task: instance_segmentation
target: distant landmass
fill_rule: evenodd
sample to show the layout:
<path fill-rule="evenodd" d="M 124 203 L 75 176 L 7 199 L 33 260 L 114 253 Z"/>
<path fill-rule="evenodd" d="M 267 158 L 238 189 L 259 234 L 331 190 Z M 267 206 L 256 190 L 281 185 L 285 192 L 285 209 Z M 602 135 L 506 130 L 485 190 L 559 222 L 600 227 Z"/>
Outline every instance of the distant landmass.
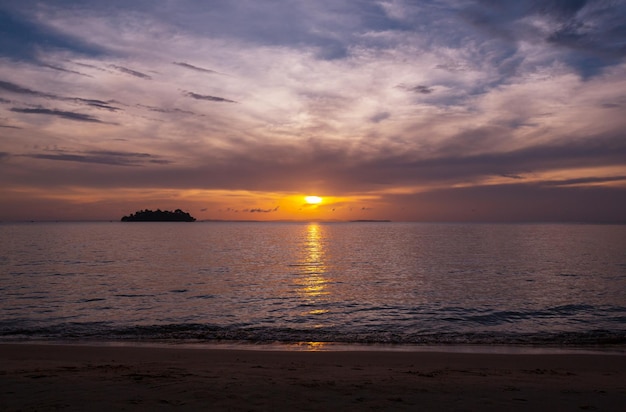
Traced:
<path fill-rule="evenodd" d="M 351 220 L 350 222 L 384 222 L 391 222 L 391 220 L 376 220 L 366 219 L 363 219 L 359 220 Z"/>
<path fill-rule="evenodd" d="M 159 208 L 155 211 L 145 209 L 147 210 L 142 210 L 121 218 L 121 222 L 193 222 L 197 220 L 188 213 L 178 209 L 173 212 L 168 210 L 162 211 Z"/>

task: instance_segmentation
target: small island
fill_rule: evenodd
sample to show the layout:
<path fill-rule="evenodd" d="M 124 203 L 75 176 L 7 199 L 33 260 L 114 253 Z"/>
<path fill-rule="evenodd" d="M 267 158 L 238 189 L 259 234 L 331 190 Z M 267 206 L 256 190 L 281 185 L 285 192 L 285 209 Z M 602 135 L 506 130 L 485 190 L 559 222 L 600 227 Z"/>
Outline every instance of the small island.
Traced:
<path fill-rule="evenodd" d="M 142 210 L 121 218 L 121 222 L 193 222 L 197 220 L 188 213 L 178 209 L 173 212 L 168 210 L 162 211 L 158 209 L 154 211 L 146 209 L 147 210 Z"/>

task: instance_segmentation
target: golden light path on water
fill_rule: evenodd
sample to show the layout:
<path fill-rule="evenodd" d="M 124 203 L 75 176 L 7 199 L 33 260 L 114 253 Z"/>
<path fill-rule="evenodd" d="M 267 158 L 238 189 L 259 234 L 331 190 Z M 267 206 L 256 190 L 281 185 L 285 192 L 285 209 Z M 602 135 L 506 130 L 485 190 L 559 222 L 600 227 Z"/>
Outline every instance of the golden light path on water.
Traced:
<path fill-rule="evenodd" d="M 316 223 L 310 223 L 306 228 L 305 240 L 303 244 L 300 279 L 296 282 L 299 286 L 298 293 L 304 299 L 304 303 L 312 308 L 301 315 L 308 317 L 325 315 L 329 310 L 319 308 L 319 304 L 324 302 L 330 293 L 328 286 L 330 280 L 326 276 L 327 269 L 325 263 L 325 256 L 323 231 L 323 227 Z M 319 350 L 326 344 L 323 342 L 307 342 L 311 350 L 315 349 Z M 325 326 L 321 322 L 317 322 L 314 327 L 317 328 Z"/>

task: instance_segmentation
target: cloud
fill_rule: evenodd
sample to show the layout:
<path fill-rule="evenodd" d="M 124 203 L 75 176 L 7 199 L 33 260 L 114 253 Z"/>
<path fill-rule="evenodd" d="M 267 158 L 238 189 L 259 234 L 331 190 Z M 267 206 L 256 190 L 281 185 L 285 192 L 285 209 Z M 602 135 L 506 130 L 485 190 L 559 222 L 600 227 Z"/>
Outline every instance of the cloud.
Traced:
<path fill-rule="evenodd" d="M 221 212 L 234 213 L 241 213 L 239 212 L 248 213 L 268 213 L 277 212 L 278 208 L 271 209 L 253 208 L 246 208 L 242 209 L 230 207 L 226 207 L 228 208 L 218 210 Z"/>
<path fill-rule="evenodd" d="M 40 108 L 14 108 L 9 109 L 13 112 L 31 114 L 39 114 L 59 117 L 64 119 L 85 122 L 102 123 L 102 121 L 93 116 L 85 114 L 74 112 L 55 110 Z"/>
<path fill-rule="evenodd" d="M 561 22 L 547 38 L 548 42 L 593 56 L 609 59 L 623 59 L 626 48 L 622 40 L 626 30 L 623 20 L 624 14 L 626 14 L 626 5 L 611 4 L 607 2 L 578 1 L 574 6 L 581 6 L 557 10 L 566 12 L 559 16 Z M 568 2 L 559 2 L 562 7 Z"/>
<path fill-rule="evenodd" d="M 565 186 L 586 185 L 590 183 L 606 183 L 626 181 L 626 176 L 613 176 L 609 177 L 586 177 L 582 178 L 570 179 L 547 181 L 540 182 L 540 186 Z"/>
<path fill-rule="evenodd" d="M 563 53 L 562 61 L 574 68 L 586 77 L 597 75 L 604 68 L 625 60 L 626 50 L 623 40 L 626 30 L 623 20 L 626 15 L 626 3 L 579 0 L 566 1 L 556 0 L 541 1 L 525 0 L 514 2 L 495 2 L 491 0 L 476 0 L 463 10 L 463 14 L 469 22 L 492 37 L 504 42 L 511 53 L 519 52 L 521 44 L 533 44 L 542 47 L 558 46 Z M 550 55 L 554 58 L 555 52 Z"/>
<path fill-rule="evenodd" d="M 365 181 L 376 181 L 386 184 L 432 183 L 450 181 L 470 181 L 487 176 L 521 176 L 531 171 L 535 172 L 555 170 L 562 168 L 600 167 L 611 165 L 623 165 L 623 160 L 626 156 L 626 144 L 620 135 L 614 136 L 596 136 L 576 142 L 569 141 L 558 144 L 553 143 L 503 152 L 466 154 L 464 148 L 450 141 L 450 147 L 444 145 L 438 150 L 448 154 L 425 159 L 414 159 L 408 154 L 393 155 L 386 158 L 381 157 L 359 165 L 358 175 Z"/>
<path fill-rule="evenodd" d="M 524 176 L 519 174 L 511 174 L 503 173 L 499 175 L 502 177 L 508 178 L 512 179 L 516 179 L 519 180 L 524 179 Z"/>
<path fill-rule="evenodd" d="M 411 88 L 410 89 L 411 91 L 422 94 L 429 94 L 433 92 L 433 88 L 427 86 L 419 85 Z"/>
<path fill-rule="evenodd" d="M 150 106 L 139 104 L 136 106 L 145 108 L 153 112 L 164 113 L 184 114 L 191 115 L 195 115 L 197 114 L 192 111 L 179 109 L 177 108 L 163 108 Z"/>
<path fill-rule="evenodd" d="M 54 94 L 32 90 L 10 82 L 0 81 L 0 89 L 12 93 L 44 98 L 62 101 L 69 101 L 88 105 L 94 107 L 111 111 L 117 111 L 122 109 L 110 105 L 111 101 L 104 101 L 96 99 L 88 99 L 76 97 L 71 97 L 61 96 Z"/>
<path fill-rule="evenodd" d="M 4 90 L 11 93 L 20 94 L 30 95 L 39 97 L 50 98 L 58 98 L 58 96 L 46 93 L 31 90 L 10 82 L 2 81 L 0 79 L 0 89 Z"/>
<path fill-rule="evenodd" d="M 244 209 L 243 212 L 254 213 L 271 213 L 276 212 L 279 210 L 279 206 L 274 207 L 276 208 L 266 209 L 258 208 Z"/>
<path fill-rule="evenodd" d="M 185 92 L 184 94 L 189 97 L 199 100 L 204 100 L 216 102 L 234 103 L 238 103 L 236 101 L 230 100 L 225 98 L 207 95 L 202 95 L 192 92 Z"/>
<path fill-rule="evenodd" d="M 115 65 L 111 65 L 109 66 L 123 73 L 128 74 L 135 77 L 141 78 L 145 80 L 150 80 L 153 78 L 152 77 L 148 75 L 135 70 L 130 69 L 122 66 Z"/>
<path fill-rule="evenodd" d="M 213 70 L 203 68 L 196 66 L 183 62 L 173 62 L 174 65 L 176 65 L 189 69 L 200 72 L 212 74 L 219 74 L 219 73 Z"/>
<path fill-rule="evenodd" d="M 86 105 L 114 112 L 121 110 L 119 107 L 112 106 L 110 105 L 111 101 L 105 101 L 94 99 L 72 98 L 63 98 L 63 100 L 71 100 L 77 102 L 86 104 Z"/>
<path fill-rule="evenodd" d="M 404 84 L 399 84 L 398 87 L 405 90 L 416 93 L 421 94 L 430 94 L 435 90 L 431 87 L 430 87 L 423 85 L 416 85 L 412 86 Z"/>
<path fill-rule="evenodd" d="M 22 5 L 31 13 L 26 13 L 17 5 L 4 4 L 0 10 L 0 56 L 5 56 L 15 60 L 21 60 L 37 62 L 42 50 L 59 49 L 86 56 L 98 56 L 104 54 L 104 48 L 88 42 L 76 36 L 68 35 L 46 24 L 39 19 L 28 9 L 30 5 L 26 3 Z"/>
<path fill-rule="evenodd" d="M 54 65 L 41 63 L 41 66 L 44 67 L 63 72 L 67 73 L 76 74 L 81 76 L 92 77 L 92 76 L 73 70 L 62 68 L 64 67 L 56 66 Z"/>
<path fill-rule="evenodd" d="M 102 68 L 92 64 L 89 64 L 81 62 L 73 62 L 73 64 L 83 67 L 91 69 L 94 69 L 103 72 L 107 71 L 106 70 Z"/>
<path fill-rule="evenodd" d="M 47 153 L 25 154 L 19 156 L 36 159 L 85 163 L 119 166 L 140 166 L 147 163 L 160 164 L 168 164 L 172 162 L 156 157 L 150 154 L 144 153 L 121 152 L 113 151 L 88 151 L 77 153 L 67 153 L 62 151 L 55 153 Z"/>
<path fill-rule="evenodd" d="M 370 121 L 374 123 L 378 123 L 391 117 L 391 113 L 387 112 L 379 112 L 381 113 L 376 113 L 376 114 L 370 117 Z"/>
<path fill-rule="evenodd" d="M 398 214 L 397 220 L 404 220 L 410 216 L 410 220 L 447 221 L 523 222 L 560 222 L 564 221 L 579 222 L 626 223 L 626 216 L 622 208 L 626 201 L 626 189 L 619 187 L 608 188 L 600 187 L 554 187 L 548 188 L 531 184 L 511 184 L 467 187 L 461 188 L 447 188 L 408 195 L 390 195 L 388 200 L 396 204 L 405 205 L 406 209 Z"/>
<path fill-rule="evenodd" d="M 381 213 L 388 194 L 397 195 L 413 212 L 419 209 L 413 199 L 445 199 L 443 189 L 473 197 L 483 186 L 500 185 L 501 193 L 524 192 L 542 197 L 544 192 L 592 187 L 624 185 L 626 151 L 623 138 L 626 122 L 619 109 L 624 107 L 623 17 L 625 8 L 618 2 L 586 1 L 535 1 L 503 2 L 483 0 L 419 2 L 400 0 L 340 2 L 330 1 L 215 2 L 209 8 L 192 1 L 150 3 L 143 1 L 74 4 L 22 0 L 1 6 L 9 26 L 0 25 L 0 119 L 11 138 L 0 141 L 0 150 L 7 153 L 33 152 L 30 158 L 17 155 L 2 163 L 1 186 L 53 191 L 61 187 L 149 190 L 194 191 L 211 190 L 292 193 L 313 189 L 337 195 L 373 196 L 382 203 L 353 203 L 355 213 L 364 204 Z M 275 205 L 252 198 L 233 206 L 241 212 L 247 205 Z M 224 210 L 225 200 L 211 204 L 211 210 Z M 73 121 L 49 123 L 44 116 Z M 92 167 L 88 164 L 142 167 Z M 275 216 L 288 213 L 285 206 Z"/>

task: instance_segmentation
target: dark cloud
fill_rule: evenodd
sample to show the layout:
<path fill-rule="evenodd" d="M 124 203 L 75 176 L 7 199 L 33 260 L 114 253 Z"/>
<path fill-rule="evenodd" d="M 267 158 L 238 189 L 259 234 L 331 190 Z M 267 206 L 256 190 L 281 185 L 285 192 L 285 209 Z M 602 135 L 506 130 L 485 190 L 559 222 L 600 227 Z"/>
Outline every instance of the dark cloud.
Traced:
<path fill-rule="evenodd" d="M 419 85 L 410 89 L 411 91 L 422 94 L 429 94 L 433 92 L 435 90 L 432 88 L 427 86 Z"/>
<path fill-rule="evenodd" d="M 458 63 L 441 63 L 443 64 L 438 64 L 434 67 L 437 69 L 445 70 L 451 72 L 465 72 L 469 70 L 469 68 L 466 64 Z"/>
<path fill-rule="evenodd" d="M 21 129 L 21 127 L 0 124 L 0 128 L 4 128 L 17 129 Z"/>
<path fill-rule="evenodd" d="M 609 136 L 595 135 L 586 139 L 547 144 L 505 152 L 481 152 L 468 153 L 447 147 L 439 149 L 433 147 L 428 156 L 417 148 L 406 147 L 404 151 L 389 152 L 371 145 L 355 146 L 351 141 L 333 145 L 323 140 L 311 140 L 307 145 L 295 144 L 274 144 L 270 141 L 241 141 L 208 148 L 201 148 L 184 163 L 176 163 L 164 168 L 150 168 L 134 169 L 133 173 L 81 174 L 67 174 L 61 169 L 55 176 L 59 181 L 92 187 L 114 186 L 120 182 L 129 187 L 150 187 L 269 191 L 301 191 L 304 182 L 314 181 L 328 193 L 361 193 L 401 187 L 437 187 L 462 183 L 469 185 L 494 176 L 511 178 L 515 184 L 523 184 L 524 180 L 514 178 L 561 170 L 612 166 L 622 166 L 626 157 L 626 142 L 621 135 Z M 31 176 L 37 181 L 42 178 L 41 172 Z"/>
<path fill-rule="evenodd" d="M 269 209 L 256 208 L 248 209 L 244 209 L 243 212 L 254 213 L 269 213 L 276 212 L 279 210 L 279 206 L 275 206 L 277 207 Z"/>
<path fill-rule="evenodd" d="M 0 89 L 11 93 L 29 95 L 38 97 L 51 98 L 58 98 L 58 96 L 51 94 L 35 91 L 18 85 L 13 83 L 0 80 Z"/>
<path fill-rule="evenodd" d="M 135 77 L 141 78 L 146 80 L 150 80 L 153 78 L 152 77 L 148 75 L 128 68 L 121 66 L 113 65 L 109 66 L 123 73 L 128 74 Z"/>
<path fill-rule="evenodd" d="M 626 56 L 626 45 L 622 39 L 626 37 L 626 6 L 622 6 L 621 16 L 621 22 L 610 22 L 614 17 L 607 16 L 597 21 L 587 22 L 583 19 L 575 19 L 562 25 L 547 37 L 547 41 L 557 46 L 571 50 L 574 54 L 568 57 L 568 61 L 588 71 L 597 69 L 623 61 Z"/>
<path fill-rule="evenodd" d="M 524 179 L 524 177 L 520 175 L 516 174 L 509 174 L 503 173 L 499 175 L 502 177 L 519 180 Z"/>
<path fill-rule="evenodd" d="M 517 44 L 521 39 L 537 43 L 538 29 L 528 23 L 533 18 L 547 19 L 552 28 L 543 39 L 546 43 L 560 47 L 567 53 L 561 56 L 561 60 L 575 68 L 584 76 L 596 75 L 602 68 L 624 60 L 626 56 L 626 46 L 623 41 L 626 35 L 626 3 L 579 0 L 523 0 L 512 2 L 502 2 L 494 0 L 478 0 L 464 9 L 463 14 L 467 20 L 493 38 L 503 40 L 511 51 L 517 50 Z"/>
<path fill-rule="evenodd" d="M 63 98 L 63 100 L 72 100 L 76 102 L 86 104 L 86 105 L 115 112 L 121 110 L 120 108 L 109 105 L 114 101 L 105 101 L 93 99 L 73 98 Z"/>
<path fill-rule="evenodd" d="M 364 34 L 397 30 L 411 30 L 411 26 L 400 19 L 390 18 L 377 2 L 360 0 L 349 2 L 322 0 L 314 2 L 304 1 L 284 1 L 270 0 L 266 2 L 247 2 L 243 5 L 236 2 L 219 0 L 211 2 L 211 7 L 202 7 L 194 0 L 180 0 L 174 3 L 160 2 L 158 7 L 154 7 L 153 3 L 145 1 L 126 2 L 119 0 L 110 0 L 105 3 L 94 2 L 89 7 L 103 13 L 112 14 L 112 11 L 122 10 L 129 14 L 148 15 L 158 21 L 165 22 L 177 31 L 191 33 L 200 37 L 237 39 L 250 44 L 275 46 L 300 47 L 313 50 L 318 58 L 333 60 L 347 57 L 353 44 L 362 40 Z"/>
<path fill-rule="evenodd" d="M 99 155 L 117 157 L 143 158 L 150 158 L 153 156 L 147 153 L 130 152 L 110 151 L 88 151 L 84 153 L 95 155 Z"/>
<path fill-rule="evenodd" d="M 552 143 L 505 152 L 480 151 L 468 154 L 464 148 L 454 148 L 454 142 L 449 142 L 450 147 L 432 148 L 428 158 L 420 150 L 407 147 L 404 151 L 389 153 L 370 145 L 359 147 L 349 143 L 332 145 L 325 141 L 311 141 L 307 146 L 289 145 L 273 145 L 268 142 L 244 141 L 230 144 L 227 148 L 213 149 L 208 157 L 197 154 L 204 159 L 201 165 L 163 170 L 159 175 L 134 176 L 126 181 L 137 179 L 135 183 L 140 186 L 158 181 L 165 187 L 182 184 L 186 187 L 282 191 L 301 190 L 302 183 L 313 179 L 330 192 L 339 193 L 351 193 L 381 190 L 387 188 L 409 186 L 437 186 L 462 182 L 467 184 L 494 176 L 504 176 L 515 180 L 518 185 L 523 181 L 520 177 L 557 170 L 622 165 L 626 156 L 626 143 L 621 135 L 611 136 L 596 135 L 586 139 Z M 493 145 L 489 139 L 475 144 Z"/>
<path fill-rule="evenodd" d="M 144 105 L 140 104 L 137 104 L 138 107 L 141 107 L 154 112 L 162 113 L 183 114 L 191 115 L 195 115 L 197 114 L 191 111 L 175 108 L 162 108 L 151 106 Z"/>
<path fill-rule="evenodd" d="M 388 119 L 391 115 L 389 112 L 381 112 L 371 116 L 369 120 L 374 123 L 379 123 L 384 120 Z"/>
<path fill-rule="evenodd" d="M 138 0 L 131 2 L 119 0 L 110 0 L 104 3 L 90 1 L 88 7 L 94 14 L 118 17 L 122 15 L 146 16 L 157 21 L 164 22 L 176 31 L 209 38 L 235 38 L 251 44 L 310 48 L 315 50 L 318 57 L 325 59 L 340 59 L 349 55 L 350 46 L 361 39 L 363 34 L 396 30 L 408 30 L 412 28 L 400 20 L 388 17 L 379 4 L 369 1 L 340 2 L 325 0 L 312 3 L 307 1 L 290 1 L 246 2 L 245 6 L 238 3 L 220 0 L 212 2 L 210 7 L 202 7 L 194 0 L 181 0 L 174 3 L 160 2 L 158 8 L 151 2 Z M 45 45 L 46 35 L 50 35 L 51 45 L 76 52 L 95 52 L 87 45 L 81 45 L 80 39 L 62 35 L 51 29 L 42 28 L 39 22 L 20 19 L 17 30 L 20 35 L 13 35 L 6 41 L 14 54 L 19 53 L 23 44 L 33 44 L 28 49 L 29 55 L 34 55 L 39 45 Z M 11 6 L 17 10 L 36 9 L 38 2 L 26 0 Z M 48 7 L 55 6 L 59 9 L 79 9 L 78 4 L 70 1 L 58 1 Z M 16 27 L 10 27 L 7 32 L 16 32 Z"/>
<path fill-rule="evenodd" d="M 20 113 L 35 114 L 40 114 L 59 117 L 70 120 L 86 122 L 99 123 L 103 123 L 102 121 L 90 115 L 80 113 L 65 111 L 45 109 L 43 108 L 11 108 L 10 110 L 14 112 Z"/>
<path fill-rule="evenodd" d="M 200 72 L 212 74 L 219 74 L 219 73 L 213 70 L 203 68 L 196 66 L 183 62 L 173 62 L 173 64 L 189 69 Z"/>
<path fill-rule="evenodd" d="M 120 166 L 140 166 L 146 163 L 169 164 L 170 162 L 164 159 L 155 158 L 153 155 L 145 153 L 124 152 L 114 151 L 90 151 L 70 153 L 62 151 L 58 151 L 51 153 L 22 154 L 21 157 L 27 157 L 37 159 L 74 162 Z"/>
<path fill-rule="evenodd" d="M 594 183 L 609 183 L 613 182 L 626 181 L 626 176 L 613 176 L 611 177 L 589 177 L 573 179 L 557 180 L 547 181 L 543 181 L 539 184 L 542 186 L 567 186 L 580 185 Z"/>
<path fill-rule="evenodd" d="M 593 1 L 587 0 L 535 0 L 531 3 L 531 7 L 535 9 L 540 13 L 547 13 L 562 19 L 567 19 L 574 16 L 584 7 Z"/>
<path fill-rule="evenodd" d="M 73 62 L 73 64 L 84 67 L 99 70 L 97 71 L 101 71 L 106 72 L 106 70 L 100 67 L 90 64 L 83 63 L 79 62 Z"/>
<path fill-rule="evenodd" d="M 397 86 L 397 87 L 408 91 L 420 94 L 429 94 L 433 93 L 434 89 L 431 87 L 423 85 L 412 85 L 414 86 L 403 84 L 401 84 Z"/>
<path fill-rule="evenodd" d="M 515 2 L 504 2 L 496 0 L 475 0 L 468 5 L 463 11 L 464 16 L 477 26 L 486 30 L 490 30 L 492 34 L 498 34 L 504 37 L 513 38 L 516 34 L 516 27 L 511 25 L 526 17 L 533 16 L 542 16 L 549 17 L 557 22 L 566 22 L 574 18 L 579 11 L 588 3 L 588 0 L 519 0 Z"/>
<path fill-rule="evenodd" d="M 0 81 L 0 90 L 5 90 L 5 91 L 17 94 L 27 95 L 49 99 L 64 101 L 69 101 L 111 111 L 117 111 L 122 109 L 109 105 L 114 101 L 104 101 L 96 99 L 88 99 L 76 97 L 71 97 L 61 96 L 49 93 L 32 90 L 10 82 Z"/>
<path fill-rule="evenodd" d="M 66 69 L 62 67 L 48 64 L 43 64 L 42 62 L 41 66 L 44 67 L 63 72 L 68 73 L 75 74 L 87 77 L 92 77 L 92 76 L 73 70 Z"/>
<path fill-rule="evenodd" d="M 613 103 L 603 103 L 602 106 L 603 108 L 610 109 L 617 108 L 621 108 L 622 106 L 621 104 Z"/>
<path fill-rule="evenodd" d="M 563 222 L 626 223 L 626 189 L 617 187 L 545 187 L 533 184 L 510 184 L 441 189 L 410 195 L 390 195 L 389 200 L 392 204 L 405 205 L 404 210 L 397 211 L 397 220 L 449 221 L 516 222 Z"/>
<path fill-rule="evenodd" d="M 42 50 L 64 50 L 88 56 L 99 56 L 105 54 L 101 47 L 88 43 L 81 39 L 66 35 L 34 18 L 29 18 L 27 13 L 19 12 L 13 12 L 9 4 L 3 4 L 0 8 L 0 56 L 5 56 L 12 59 L 38 62 L 38 56 Z"/>
<path fill-rule="evenodd" d="M 192 92 L 185 92 L 184 94 L 189 97 L 199 100 L 204 100 L 216 102 L 234 103 L 238 103 L 236 101 L 230 100 L 225 98 L 207 95 L 202 95 Z"/>
<path fill-rule="evenodd" d="M 357 179 L 351 184 L 361 185 L 365 182 L 392 185 L 428 184 L 437 182 L 456 181 L 473 181 L 479 178 L 489 176 L 519 176 L 527 173 L 557 170 L 564 168 L 597 167 L 612 165 L 623 165 L 626 154 L 626 141 L 619 135 L 591 136 L 586 139 L 550 143 L 506 152 L 489 152 L 474 154 L 465 153 L 466 150 L 479 147 L 480 141 L 476 140 L 466 146 L 460 145 L 453 141 L 437 150 L 441 155 L 420 159 L 415 157 L 417 153 L 405 153 L 378 157 L 358 164 L 355 172 L 345 171 L 340 172 Z M 488 146 L 492 140 L 486 138 L 483 143 Z"/>

